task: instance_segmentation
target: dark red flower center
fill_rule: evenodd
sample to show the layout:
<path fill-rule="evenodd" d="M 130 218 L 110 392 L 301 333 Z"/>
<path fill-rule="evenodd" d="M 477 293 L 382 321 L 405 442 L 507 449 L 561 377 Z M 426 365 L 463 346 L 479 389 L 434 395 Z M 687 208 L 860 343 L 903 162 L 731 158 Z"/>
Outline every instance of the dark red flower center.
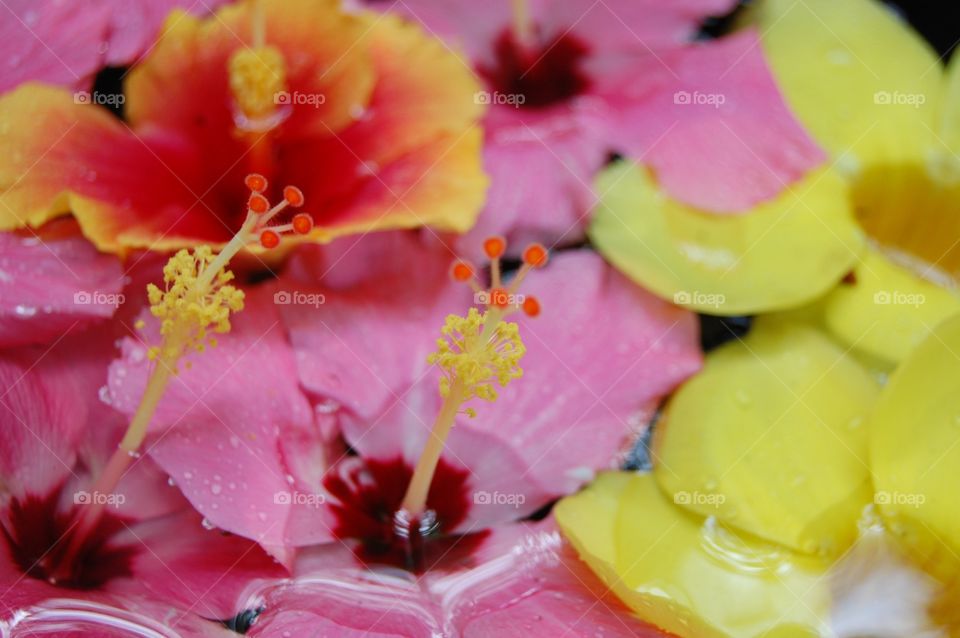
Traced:
<path fill-rule="evenodd" d="M 9 554 L 25 575 L 57 584 L 64 587 L 84 590 L 97 588 L 110 579 L 131 575 L 130 566 L 135 550 L 132 546 L 111 546 L 107 541 L 123 527 L 122 521 L 108 513 L 103 516 L 99 525 L 68 566 L 62 563 L 74 514 L 72 510 L 58 512 L 59 490 L 44 498 L 30 497 L 23 500 L 13 499 L 9 505 L 5 519 L 0 527 L 9 549 Z"/>
<path fill-rule="evenodd" d="M 589 51 L 587 45 L 572 35 L 564 34 L 547 41 L 539 41 L 529 44 L 519 42 L 512 30 L 507 29 L 499 35 L 494 44 L 494 62 L 489 65 L 479 65 L 478 71 L 494 93 L 489 101 L 494 104 L 500 103 L 515 104 L 518 108 L 535 109 L 544 108 L 560 103 L 585 92 L 591 84 L 581 65 Z"/>
<path fill-rule="evenodd" d="M 414 469 L 401 458 L 389 461 L 366 460 L 346 463 L 337 471 L 328 473 L 324 481 L 325 489 L 339 501 L 332 506 L 337 519 L 334 531 L 339 538 L 360 541 L 355 551 L 358 558 L 365 563 L 387 564 L 418 572 L 437 567 L 438 561 L 448 566 L 466 561 L 485 534 L 450 534 L 466 517 L 470 501 L 467 486 L 468 472 L 450 465 L 441 459 L 436 471 L 427 500 L 428 514 L 410 519 L 398 518 L 397 514 Z"/>

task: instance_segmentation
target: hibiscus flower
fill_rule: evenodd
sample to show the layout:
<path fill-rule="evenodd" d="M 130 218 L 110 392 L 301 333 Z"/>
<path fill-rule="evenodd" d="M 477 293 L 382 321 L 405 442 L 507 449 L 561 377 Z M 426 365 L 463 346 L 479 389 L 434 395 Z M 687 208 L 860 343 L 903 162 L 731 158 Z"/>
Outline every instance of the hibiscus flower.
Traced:
<path fill-rule="evenodd" d="M 125 426 L 125 419 L 98 398 L 112 352 L 113 331 L 71 329 L 50 345 L 6 349 L 0 357 L 0 380 L 4 389 L 0 404 L 0 427 L 4 433 L 0 451 L 0 625 L 9 635 L 72 634 L 121 635 L 224 636 L 222 620 L 232 619 L 235 597 L 256 578 L 275 579 L 283 573 L 252 541 L 209 534 L 178 492 L 167 484 L 166 475 L 147 459 L 141 459 L 111 494 L 90 492 L 92 480 L 100 472 Z M 107 514 L 78 553 L 66 555 L 67 541 L 78 510 L 105 503 Z"/>
<path fill-rule="evenodd" d="M 220 245 L 234 234 L 243 220 L 248 191 L 239 187 L 243 174 L 258 172 L 277 185 L 298 183 L 311 203 L 317 224 L 310 237 L 319 241 L 350 232 L 425 225 L 461 232 L 472 224 L 486 185 L 479 166 L 480 131 L 474 127 L 482 107 L 471 102 L 476 83 L 455 56 L 412 26 L 368 13 L 346 14 L 334 0 L 246 2 L 225 7 L 208 19 L 172 14 L 157 45 L 131 71 L 125 83 L 125 121 L 119 121 L 98 105 L 76 103 L 69 91 L 35 83 L 24 84 L 0 98 L 0 229 L 35 226 L 72 211 L 86 236 L 101 250 L 122 252 L 134 247 L 164 249 L 204 243 Z"/>
<path fill-rule="evenodd" d="M 580 241 L 593 200 L 593 177 L 614 151 L 651 165 L 667 191 L 680 200 L 717 213 L 734 213 L 775 195 L 823 159 L 820 152 L 794 120 L 777 91 L 752 33 L 707 43 L 690 44 L 705 16 L 726 13 L 736 3 L 725 0 L 678 2 L 499 2 L 477 12 L 475 4 L 459 0 L 413 0 L 392 4 L 371 1 L 368 5 L 400 12 L 443 37 L 452 47 L 464 49 L 484 86 L 475 99 L 491 106 L 484 122 L 484 165 L 491 177 L 491 189 L 479 224 L 459 244 L 461 251 L 472 252 L 485 235 L 502 234 L 518 247 L 529 241 L 570 244 Z"/>
<path fill-rule="evenodd" d="M 156 436 L 144 448 L 177 482 L 187 497 L 214 525 L 249 538 L 261 538 L 268 549 L 289 564 L 293 548 L 340 538 L 360 541 L 358 551 L 389 552 L 393 519 L 440 407 L 437 369 L 426 363 L 446 314 L 470 306 L 470 289 L 447 278 L 451 257 L 416 235 L 399 234 L 363 240 L 368 246 L 335 267 L 345 282 L 317 283 L 315 250 L 298 254 L 281 280 L 251 291 L 231 333 L 173 381 L 152 422 Z M 458 417 L 436 471 L 426 504 L 438 514 L 438 530 L 447 534 L 474 531 L 524 517 L 588 481 L 596 469 L 608 467 L 625 441 L 640 430 L 662 396 L 700 365 L 694 317 L 636 289 L 587 251 L 559 255 L 524 283 L 523 294 L 535 296 L 546 316 L 519 320 L 526 350 L 523 359 L 524 378 L 512 382 L 492 405 L 476 406 L 476 418 Z M 110 390 L 115 405 L 128 412 L 136 406 L 149 368 L 143 344 L 127 339 L 123 358 L 111 368 Z M 332 447 L 330 433 L 340 431 L 356 457 Z M 366 254 L 395 255 L 392 263 L 366 260 Z M 257 378 L 258 392 L 249 393 L 244 380 Z"/>

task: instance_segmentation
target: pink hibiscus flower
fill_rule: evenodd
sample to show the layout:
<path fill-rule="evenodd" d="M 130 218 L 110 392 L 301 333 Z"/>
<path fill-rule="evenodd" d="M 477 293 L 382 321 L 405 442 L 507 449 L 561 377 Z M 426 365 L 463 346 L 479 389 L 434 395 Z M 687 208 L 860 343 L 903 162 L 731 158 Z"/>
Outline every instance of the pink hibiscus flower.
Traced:
<path fill-rule="evenodd" d="M 124 417 L 98 400 L 98 388 L 104 383 L 114 340 L 110 330 L 69 330 L 51 346 L 6 349 L 0 356 L 0 430 L 5 434 L 0 442 L 0 622 L 4 635 L 81 635 L 228 636 L 221 621 L 233 618 L 239 593 L 259 579 L 275 579 L 283 573 L 253 542 L 235 537 L 223 537 L 204 530 L 200 520 L 152 461 L 141 458 L 111 495 L 88 491 L 126 426 Z M 97 529 L 79 551 L 69 556 L 67 540 L 77 511 L 105 501 L 107 512 Z"/>
<path fill-rule="evenodd" d="M 470 291 L 447 278 L 452 258 L 413 233 L 365 237 L 355 255 L 345 254 L 320 284 L 317 275 L 327 251 L 303 250 L 279 280 L 251 291 L 231 333 L 174 379 L 155 416 L 145 449 L 213 525 L 258 541 L 278 559 L 291 566 L 294 548 L 337 539 L 360 541 L 357 553 L 392 561 L 392 522 L 439 407 L 438 370 L 425 363 L 446 315 L 470 307 Z M 610 467 L 627 438 L 636 434 L 659 400 L 701 365 L 695 317 L 634 287 L 590 252 L 560 254 L 527 282 L 547 317 L 518 320 L 525 334 L 524 379 L 503 390 L 496 404 L 482 406 L 476 419 L 461 418 L 450 436 L 428 498 L 428 507 L 437 513 L 436 533 L 463 534 L 525 517 L 588 481 L 596 469 Z M 124 357 L 111 366 L 110 391 L 115 406 L 129 414 L 136 406 L 149 368 L 143 343 L 129 337 L 123 344 Z M 338 431 L 356 456 L 345 456 L 334 440 Z M 391 254 L 390 263 L 365 256 Z"/>
<path fill-rule="evenodd" d="M 756 35 L 748 32 L 717 41 L 690 44 L 703 17 L 727 13 L 736 3 L 730 0 L 687 0 L 680 2 L 625 0 L 602 2 L 559 0 L 491 3 L 478 10 L 476 3 L 463 0 L 407 0 L 396 3 L 369 1 L 368 5 L 401 12 L 444 38 L 453 49 L 462 49 L 486 87 L 474 97 L 491 106 L 485 119 L 484 165 L 492 180 L 484 213 L 458 246 L 469 253 L 488 234 L 504 234 L 514 246 L 540 240 L 550 245 L 574 243 L 582 239 L 587 214 L 593 204 L 592 177 L 614 151 L 651 165 L 671 196 L 715 213 L 735 213 L 773 196 L 825 158 L 787 109 L 763 59 Z"/>

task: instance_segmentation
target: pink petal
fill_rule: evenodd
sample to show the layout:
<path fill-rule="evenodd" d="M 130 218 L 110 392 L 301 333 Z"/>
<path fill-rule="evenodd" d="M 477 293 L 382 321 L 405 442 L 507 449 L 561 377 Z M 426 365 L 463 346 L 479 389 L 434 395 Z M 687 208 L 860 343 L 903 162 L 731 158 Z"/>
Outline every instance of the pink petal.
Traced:
<path fill-rule="evenodd" d="M 204 529 L 199 515 L 191 511 L 138 525 L 135 530 L 137 540 L 146 546 L 135 557 L 133 567 L 134 574 L 155 599 L 171 603 L 206 618 L 226 620 L 246 608 L 250 593 L 270 582 L 286 577 L 287 572 L 251 541 L 217 531 Z M 173 627 L 189 614 L 185 612 L 170 620 Z"/>
<path fill-rule="evenodd" d="M 108 29 L 109 9 L 97 0 L 6 0 L 0 7 L 0 91 L 5 92 L 26 81 L 38 81 L 76 88 L 87 88 L 93 75 L 102 64 L 103 53 L 100 48 Z"/>
<path fill-rule="evenodd" d="M 665 635 L 635 619 L 578 560 L 556 531 L 552 520 L 540 524 L 511 526 L 499 529 L 486 539 L 468 564 L 439 565 L 419 578 L 404 571 L 359 567 L 345 548 L 334 544 L 311 552 L 299 561 L 294 579 L 267 589 L 263 594 L 265 609 L 248 636 L 307 635 L 311 632 L 333 636 L 459 635 L 464 636 L 594 635 L 657 637 Z"/>
<path fill-rule="evenodd" d="M 0 440 L 0 483 L 11 496 L 22 500 L 28 495 L 40 497 L 48 495 L 72 474 L 76 458 L 76 444 L 87 421 L 87 408 L 77 385 L 69 383 L 57 383 L 56 379 L 32 368 L 35 361 L 24 356 L 7 353 L 0 358 L 0 426 L 3 436 Z"/>
<path fill-rule="evenodd" d="M 69 331 L 111 316 L 123 301 L 121 267 L 115 257 L 98 253 L 89 242 L 81 237 L 47 238 L 42 239 L 38 236 L 23 237 L 9 233 L 0 233 L 0 346 L 43 343 L 55 340 Z"/>
<path fill-rule="evenodd" d="M 111 7 L 108 44 L 105 64 L 113 66 L 124 66 L 136 62 L 152 48 L 168 15 L 175 9 L 180 8 L 196 16 L 208 15 L 220 6 L 226 4 L 231 0 L 126 0 L 122 2 L 115 0 L 99 0 L 104 7 Z"/>
<path fill-rule="evenodd" d="M 570 245 L 582 240 L 594 198 L 592 190 L 593 177 L 606 161 L 607 145 L 603 140 L 602 107 L 584 97 L 575 107 L 554 109 L 542 114 L 522 113 L 511 107 L 493 107 L 486 121 L 485 169 L 492 179 L 486 205 L 475 226 L 458 240 L 457 247 L 462 254 L 480 258 L 479 248 L 486 237 L 494 235 L 507 237 L 510 254 L 518 254 L 523 245 L 532 241 L 547 241 L 552 245 Z"/>
<path fill-rule="evenodd" d="M 604 263 L 594 252 L 580 251 L 557 254 L 544 270 L 532 273 L 521 291 L 539 299 L 543 313 L 535 319 L 517 318 L 527 351 L 521 363 L 525 375 L 501 391 L 496 403 L 477 405 L 478 417 L 464 420 L 454 429 L 471 428 L 499 438 L 522 456 L 529 469 L 514 478 L 518 486 L 533 479 L 554 496 L 571 493 L 591 477 L 592 471 L 609 466 L 625 439 L 640 427 L 634 416 L 645 412 L 701 366 L 696 317 L 640 289 Z"/>
<path fill-rule="evenodd" d="M 693 206 L 716 213 L 742 213 L 758 202 L 772 197 L 825 159 L 824 154 L 796 121 L 785 104 L 764 59 L 756 34 L 747 30 L 732 36 L 670 52 L 639 70 L 628 65 L 629 71 L 608 81 L 605 93 L 620 115 L 612 121 L 609 138 L 614 147 L 653 166 L 663 187 L 674 197 Z"/>
<path fill-rule="evenodd" d="M 218 346 L 203 353 L 187 355 L 193 365 L 173 379 L 150 425 L 157 433 L 145 443 L 146 451 L 171 478 L 194 507 L 206 517 L 210 524 L 258 541 L 282 561 L 290 560 L 292 546 L 329 540 L 332 534 L 325 518 L 326 510 L 306 504 L 286 501 L 280 496 L 292 491 L 287 463 L 296 463 L 281 447 L 284 440 L 315 441 L 323 435 L 315 426 L 312 410 L 299 389 L 293 355 L 286 340 L 271 290 L 263 288 L 248 292 L 244 310 L 233 317 L 233 331 L 220 337 Z M 109 386 L 114 405 L 128 414 L 135 410 L 151 363 L 146 358 L 144 345 L 128 337 L 123 344 L 124 357 L 111 365 Z M 312 449 L 305 443 L 301 454 Z"/>
<path fill-rule="evenodd" d="M 349 254 L 331 267 L 333 273 L 344 270 L 354 277 L 366 269 L 370 277 L 352 288 L 334 290 L 293 278 L 312 269 L 300 264 L 292 275 L 283 276 L 276 286 L 281 300 L 290 302 L 279 306 L 294 349 L 301 382 L 309 392 L 335 400 L 360 415 L 371 417 L 411 384 L 426 367 L 426 357 L 433 349 L 436 336 L 446 314 L 465 307 L 470 297 L 468 288 L 452 286 L 446 276 L 454 253 L 448 249 L 433 249 L 413 234 L 398 235 L 391 240 L 394 245 L 383 252 L 392 256 L 389 261 L 378 255 L 377 263 L 384 266 L 381 276 L 369 271 L 366 249 Z M 308 303 L 309 295 L 323 296 L 323 305 Z"/>

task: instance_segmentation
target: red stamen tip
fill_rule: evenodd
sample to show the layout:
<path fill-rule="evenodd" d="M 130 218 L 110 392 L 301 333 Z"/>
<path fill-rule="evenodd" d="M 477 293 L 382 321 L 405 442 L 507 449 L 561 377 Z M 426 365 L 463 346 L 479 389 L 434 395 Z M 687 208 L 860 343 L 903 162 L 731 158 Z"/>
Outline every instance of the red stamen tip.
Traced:
<path fill-rule="evenodd" d="M 266 190 L 268 183 L 266 179 L 263 175 L 257 173 L 253 173 L 246 176 L 245 181 L 246 186 L 252 191 L 258 193 Z"/>
<path fill-rule="evenodd" d="M 540 304 L 536 298 L 532 296 L 527 296 L 522 303 L 522 309 L 525 314 L 531 317 L 535 317 L 539 315 L 541 310 Z"/>
<path fill-rule="evenodd" d="M 278 234 L 272 230 L 267 229 L 262 232 L 260 238 L 260 242 L 263 247 L 267 249 L 275 248 L 280 243 L 280 238 Z"/>
<path fill-rule="evenodd" d="M 284 198 L 291 207 L 301 207 L 304 203 L 304 196 L 301 190 L 294 186 L 286 186 L 283 191 Z"/>
<path fill-rule="evenodd" d="M 506 308 L 509 304 L 509 300 L 511 296 L 504 288 L 494 288 L 489 291 L 489 301 L 490 305 L 501 308 Z"/>
<path fill-rule="evenodd" d="M 548 258 L 548 252 L 545 247 L 538 243 L 532 243 L 524 251 L 522 256 L 524 263 L 537 268 L 541 268 L 547 264 Z"/>
<path fill-rule="evenodd" d="M 299 213 L 293 217 L 292 222 L 293 229 L 296 233 L 301 235 L 309 233 L 312 229 L 314 224 L 312 217 L 306 213 Z"/>
<path fill-rule="evenodd" d="M 484 251 L 488 258 L 493 259 L 499 258 L 505 252 L 506 246 L 506 241 L 503 237 L 497 236 L 493 236 L 486 239 L 483 244 Z"/>
<path fill-rule="evenodd" d="M 462 260 L 454 263 L 451 269 L 451 276 L 453 280 L 460 282 L 465 282 L 471 279 L 474 275 L 474 268 L 468 263 Z"/>
<path fill-rule="evenodd" d="M 262 214 L 267 212 L 270 207 L 269 201 L 262 195 L 258 193 L 252 193 L 249 198 L 248 203 L 248 208 L 257 214 Z"/>

